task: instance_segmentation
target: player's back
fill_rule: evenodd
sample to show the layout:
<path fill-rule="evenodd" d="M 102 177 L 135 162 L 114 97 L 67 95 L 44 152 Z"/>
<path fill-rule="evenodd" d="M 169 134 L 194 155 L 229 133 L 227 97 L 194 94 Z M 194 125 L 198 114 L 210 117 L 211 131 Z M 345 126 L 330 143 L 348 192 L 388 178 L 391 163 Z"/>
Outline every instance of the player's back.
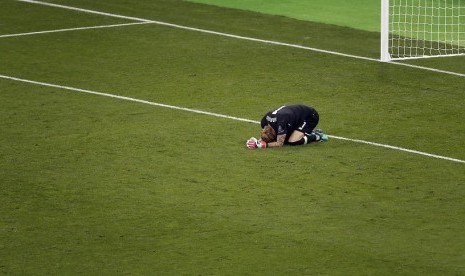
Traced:
<path fill-rule="evenodd" d="M 304 105 L 298 104 L 288 105 L 282 106 L 272 111 L 270 111 L 262 118 L 261 123 L 262 129 L 266 124 L 275 125 L 278 121 L 282 122 L 284 121 L 292 126 L 294 126 L 305 119 L 308 114 L 314 112 L 313 108 Z"/>

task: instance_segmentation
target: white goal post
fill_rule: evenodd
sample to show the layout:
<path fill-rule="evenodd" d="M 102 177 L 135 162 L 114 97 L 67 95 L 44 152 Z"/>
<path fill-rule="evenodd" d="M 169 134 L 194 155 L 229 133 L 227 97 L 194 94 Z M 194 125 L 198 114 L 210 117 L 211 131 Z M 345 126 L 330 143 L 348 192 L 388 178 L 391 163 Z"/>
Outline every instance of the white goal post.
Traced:
<path fill-rule="evenodd" d="M 465 0 L 381 0 L 381 60 L 386 61 L 444 56 L 450 56 L 465 55 Z"/>

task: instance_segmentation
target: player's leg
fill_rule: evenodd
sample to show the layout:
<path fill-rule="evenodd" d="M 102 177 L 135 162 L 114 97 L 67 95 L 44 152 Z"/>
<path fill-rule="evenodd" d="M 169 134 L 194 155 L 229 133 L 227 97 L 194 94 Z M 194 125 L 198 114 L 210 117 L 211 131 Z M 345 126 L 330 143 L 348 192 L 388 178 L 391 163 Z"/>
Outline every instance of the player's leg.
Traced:
<path fill-rule="evenodd" d="M 328 136 L 320 131 L 313 131 L 313 130 L 316 126 L 317 122 L 313 121 L 309 123 L 305 122 L 304 122 L 301 127 L 298 128 L 298 130 L 293 131 L 290 136 L 288 140 L 288 144 L 292 146 L 298 145 L 302 145 L 313 142 L 318 141 L 326 141 L 328 140 Z"/>
<path fill-rule="evenodd" d="M 296 130 L 292 132 L 288 140 L 289 145 L 290 144 L 295 143 L 302 140 L 305 136 L 305 133 L 304 133 L 300 131 Z"/>
<path fill-rule="evenodd" d="M 298 129 L 299 130 L 307 135 L 309 139 L 308 138 L 309 142 L 314 141 L 328 141 L 329 137 L 324 133 L 320 130 L 315 130 L 315 129 L 319 122 L 319 115 L 317 111 L 313 109 L 311 111 L 306 114 L 306 118 L 304 122 Z"/>
<path fill-rule="evenodd" d="M 296 130 L 291 134 L 291 135 L 288 140 L 288 144 L 292 146 L 301 145 L 302 145 L 316 141 L 318 141 L 322 138 L 314 133 L 306 133 Z"/>

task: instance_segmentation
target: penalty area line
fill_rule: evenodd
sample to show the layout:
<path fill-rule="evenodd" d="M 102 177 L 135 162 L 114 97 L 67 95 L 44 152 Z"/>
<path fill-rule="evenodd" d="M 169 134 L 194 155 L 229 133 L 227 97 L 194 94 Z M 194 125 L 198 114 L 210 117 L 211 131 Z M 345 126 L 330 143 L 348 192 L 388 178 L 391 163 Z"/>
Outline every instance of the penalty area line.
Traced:
<path fill-rule="evenodd" d="M 94 26 L 82 27 L 70 28 L 51 30 L 41 31 L 22 33 L 0 35 L 0 38 L 16 37 L 21 36 L 35 35 L 42 34 L 54 33 L 63 32 L 73 31 L 84 30 L 95 29 L 110 28 L 135 25 L 147 24 L 151 24 L 151 22 L 133 22 L 131 23 L 124 23 L 120 24 L 104 25 Z"/>
<path fill-rule="evenodd" d="M 222 118 L 251 123 L 260 123 L 258 121 L 220 114 L 199 110 L 188 108 L 181 107 L 165 104 L 152 102 L 150 101 L 124 96 L 106 93 L 72 87 L 54 84 L 30 80 L 14 77 L 3 75 L 0 74 L 0 78 L 26 83 L 42 86 L 55 88 L 65 90 L 84 93 L 113 98 L 128 101 L 150 105 L 155 106 L 178 110 L 186 111 L 201 114 Z"/>
<path fill-rule="evenodd" d="M 409 149 L 390 145 L 373 142 L 363 140 L 347 138 L 333 135 L 327 135 L 332 138 L 342 140 L 358 143 L 366 144 L 369 145 L 379 147 L 396 150 L 428 157 L 439 159 L 465 164 L 465 160 L 458 159 L 429 153 Z"/>
<path fill-rule="evenodd" d="M 166 108 L 190 112 L 221 118 L 256 124 L 260 124 L 259 121 L 236 117 L 217 113 L 210 112 L 194 109 L 181 107 L 138 99 L 130 97 L 106 93 L 90 90 L 54 84 L 30 80 L 26 79 L 3 75 L 0 74 L 0 78 L 8 80 L 31 84 L 42 86 L 77 92 L 101 96 L 122 100 Z M 329 135 L 331 138 L 341 140 L 370 145 L 409 153 L 453 162 L 465 164 L 465 160 L 458 159 L 409 149 L 378 143 L 356 139 L 347 138 L 333 135 Z"/>
<path fill-rule="evenodd" d="M 243 36 L 220 32 L 198 28 L 181 25 L 136 17 L 127 16 L 105 12 L 103 12 L 75 7 L 34 0 L 17 0 L 15 1 L 28 3 L 48 6 L 81 12 L 94 14 L 111 17 L 135 21 L 149 23 L 191 31 L 226 37 L 230 37 L 230 38 L 267 44 L 281 46 L 295 48 L 320 53 L 368 61 L 375 62 L 383 62 L 379 59 L 366 57 L 349 54 L 333 51 L 310 47 L 294 44 L 286 43 Z M 398 62 L 390 62 L 389 65 L 396 65 L 418 69 L 438 73 L 451 75 L 461 77 L 465 77 L 465 74 L 461 73 L 443 70 L 427 67 Z"/>

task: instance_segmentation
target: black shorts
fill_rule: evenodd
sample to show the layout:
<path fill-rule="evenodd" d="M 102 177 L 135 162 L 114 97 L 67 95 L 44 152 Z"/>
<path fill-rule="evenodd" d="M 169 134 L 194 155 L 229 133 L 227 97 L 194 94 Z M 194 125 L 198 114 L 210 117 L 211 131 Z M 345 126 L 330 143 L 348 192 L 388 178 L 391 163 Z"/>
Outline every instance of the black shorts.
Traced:
<path fill-rule="evenodd" d="M 319 115 L 317 111 L 315 110 L 314 110 L 308 114 L 305 120 L 301 124 L 300 123 L 296 129 L 298 131 L 302 132 L 306 134 L 311 134 L 317 125 L 319 121 Z"/>

